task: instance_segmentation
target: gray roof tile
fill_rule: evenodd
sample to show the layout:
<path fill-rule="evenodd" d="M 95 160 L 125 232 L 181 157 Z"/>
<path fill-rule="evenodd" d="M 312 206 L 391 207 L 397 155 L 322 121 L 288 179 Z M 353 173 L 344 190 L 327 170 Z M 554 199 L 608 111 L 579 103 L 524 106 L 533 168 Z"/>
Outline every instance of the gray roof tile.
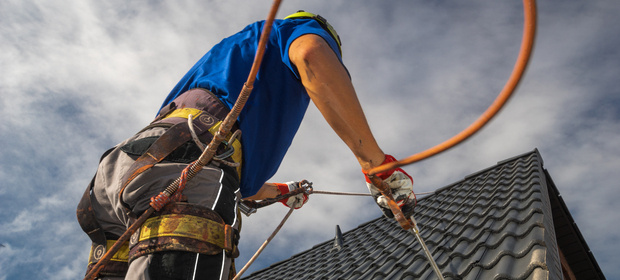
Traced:
<path fill-rule="evenodd" d="M 577 249 L 569 247 L 564 250 L 567 259 L 573 259 L 571 266 L 583 260 L 590 265 L 574 265 L 579 270 L 574 273 L 589 276 L 594 270 L 601 276 L 583 279 L 604 279 L 592 255 L 584 257 L 582 251 L 588 251 L 585 242 L 578 232 L 577 226 L 566 221 L 566 217 L 571 218 L 563 202 L 558 200 L 557 190 L 543 168 L 539 152 L 534 151 L 499 163 L 495 166 L 467 176 L 461 181 L 440 189 L 434 194 L 419 200 L 415 215 L 423 238 L 446 279 L 562 279 L 562 271 L 556 239 L 566 243 L 579 242 L 582 246 Z M 401 229 L 397 223 L 384 217 L 380 217 L 343 234 L 342 249 L 334 250 L 334 241 L 325 242 L 265 269 L 256 272 L 243 279 L 437 279 L 419 244 L 413 235 Z M 557 226 L 569 227 L 573 234 L 560 233 L 561 240 L 555 237 Z M 552 211 L 552 209 L 564 209 L 563 216 Z M 554 228 L 554 219 L 558 225 Z"/>

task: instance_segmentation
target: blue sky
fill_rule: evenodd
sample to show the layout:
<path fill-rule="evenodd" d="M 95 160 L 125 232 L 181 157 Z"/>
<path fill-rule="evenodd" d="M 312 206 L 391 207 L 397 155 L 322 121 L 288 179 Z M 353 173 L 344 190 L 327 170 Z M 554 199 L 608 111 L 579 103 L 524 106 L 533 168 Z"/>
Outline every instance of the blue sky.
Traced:
<path fill-rule="evenodd" d="M 175 83 L 211 46 L 242 27 L 266 16 L 272 1 L 128 1 L 6 0 L 0 6 L 0 178 L 0 279 L 82 279 L 90 242 L 75 220 L 75 206 L 94 172 L 101 153 L 145 126 Z M 526 75 L 508 105 L 486 128 L 462 145 L 436 157 L 404 168 L 414 177 L 416 191 L 425 192 L 441 188 L 497 162 L 538 148 L 550 173 L 605 275 L 611 279 L 620 278 L 620 270 L 617 266 L 620 212 L 618 187 L 620 180 L 620 96 L 617 84 L 619 73 L 620 5 L 614 0 L 576 1 L 539 1 L 538 29 L 535 50 Z M 344 1 L 283 1 L 278 17 L 283 17 L 301 8 L 326 16 L 342 37 L 344 58 L 373 131 L 384 151 L 400 159 L 429 148 L 459 132 L 477 118 L 500 92 L 515 62 L 522 35 L 522 1 Z M 366 188 L 356 160 L 311 104 L 300 130 L 274 181 L 309 179 L 317 190 L 365 192 Z M 250 270 L 257 270 L 333 237 L 336 224 L 346 231 L 381 214 L 370 199 L 314 195 L 305 207 L 295 213 Z M 287 208 L 275 204 L 244 221 L 238 268 L 244 264 L 285 215 Z"/>

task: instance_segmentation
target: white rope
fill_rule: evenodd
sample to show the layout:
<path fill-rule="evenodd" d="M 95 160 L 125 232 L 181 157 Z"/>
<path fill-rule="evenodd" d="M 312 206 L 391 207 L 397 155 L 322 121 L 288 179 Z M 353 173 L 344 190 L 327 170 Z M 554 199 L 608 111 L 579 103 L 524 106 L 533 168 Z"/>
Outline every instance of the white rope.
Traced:
<path fill-rule="evenodd" d="M 372 196 L 371 194 L 367 193 L 361 193 L 343 192 L 323 191 L 312 190 L 310 193 L 313 194 L 318 194 L 337 195 L 356 196 Z M 430 191 L 432 192 L 428 192 L 416 193 L 416 196 L 421 195 L 428 195 L 433 194 L 436 192 L 434 191 Z"/>
<path fill-rule="evenodd" d="M 238 280 L 243 274 L 262 252 L 270 241 L 272 240 L 279 231 L 295 209 L 291 208 L 283 219 L 278 226 L 274 231 L 261 246 L 248 262 L 246 264 L 237 274 L 233 279 L 234 280 Z"/>
<path fill-rule="evenodd" d="M 193 140 L 198 147 L 204 152 L 204 151 L 206 148 L 206 147 L 199 139 L 194 129 L 193 122 L 193 116 L 194 115 L 190 114 L 188 116 L 188 126 Z"/>
<path fill-rule="evenodd" d="M 367 193 L 360 193 L 342 192 L 323 191 L 312 190 L 310 193 L 311 194 L 319 194 L 338 195 L 357 196 L 371 196 L 371 194 Z"/>

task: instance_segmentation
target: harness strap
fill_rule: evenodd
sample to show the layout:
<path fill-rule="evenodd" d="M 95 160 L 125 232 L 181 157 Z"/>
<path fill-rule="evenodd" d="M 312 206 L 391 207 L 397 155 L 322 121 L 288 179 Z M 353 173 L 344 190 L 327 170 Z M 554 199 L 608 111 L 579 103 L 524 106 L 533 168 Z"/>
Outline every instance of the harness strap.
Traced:
<path fill-rule="evenodd" d="M 77 215 L 77 219 L 83 231 L 88 235 L 92 242 L 98 245 L 106 243 L 106 237 L 104 232 L 97 220 L 92 206 L 91 196 L 90 195 L 94 182 L 94 176 L 90 183 L 86 189 L 78 205 L 76 213 Z"/>
<path fill-rule="evenodd" d="M 239 237 L 237 230 L 224 223 L 223 219 L 214 211 L 208 208 L 186 203 L 168 203 L 161 211 L 157 212 L 142 225 L 140 229 L 133 234 L 130 241 L 129 262 L 145 254 L 166 251 L 184 251 L 212 255 L 219 254 L 224 250 L 231 258 L 236 258 L 239 253 L 237 247 Z"/>
<path fill-rule="evenodd" d="M 89 254 L 89 269 L 96 264 L 112 245 L 114 241 L 107 240 L 106 235 L 101 226 L 97 220 L 92 204 L 91 195 L 92 189 L 94 185 L 95 176 L 94 176 L 85 191 L 79 203 L 78 204 L 76 213 L 78 222 L 84 232 L 88 235 L 91 240 L 91 250 Z M 124 276 L 128 266 L 127 262 L 127 258 L 122 259 L 121 254 L 117 253 L 115 262 L 109 266 L 107 266 L 101 271 L 102 275 L 115 276 Z M 100 158 L 100 162 L 111 152 L 115 148 L 111 148 L 104 153 Z"/>

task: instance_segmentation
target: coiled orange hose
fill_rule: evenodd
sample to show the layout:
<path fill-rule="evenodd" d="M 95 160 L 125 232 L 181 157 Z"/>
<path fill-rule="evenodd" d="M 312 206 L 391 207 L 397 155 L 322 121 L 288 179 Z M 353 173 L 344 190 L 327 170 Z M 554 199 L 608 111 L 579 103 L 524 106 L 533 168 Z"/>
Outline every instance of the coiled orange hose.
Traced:
<path fill-rule="evenodd" d="M 451 138 L 431 148 L 398 161 L 388 163 L 374 168 L 368 171 L 368 174 L 372 175 L 414 163 L 431 157 L 449 149 L 459 144 L 477 132 L 493 118 L 502 108 L 511 96 L 518 84 L 523 74 L 530 59 L 534 43 L 536 27 L 536 5 L 535 0 L 524 0 L 524 28 L 521 47 L 516 63 L 510 76 L 504 87 L 496 99 L 484 113 L 474 122 L 470 126 Z"/>

